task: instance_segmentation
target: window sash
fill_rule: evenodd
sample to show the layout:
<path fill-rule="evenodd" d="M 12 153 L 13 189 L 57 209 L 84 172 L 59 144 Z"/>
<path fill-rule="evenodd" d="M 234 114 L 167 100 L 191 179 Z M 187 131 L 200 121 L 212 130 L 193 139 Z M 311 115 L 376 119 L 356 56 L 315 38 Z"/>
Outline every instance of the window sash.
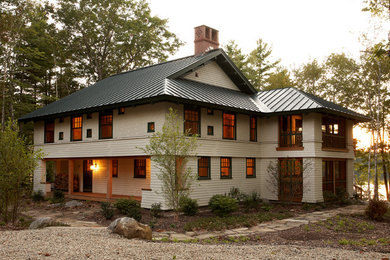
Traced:
<path fill-rule="evenodd" d="M 45 143 L 54 143 L 54 129 L 55 125 L 54 121 L 46 121 L 45 124 Z"/>
<path fill-rule="evenodd" d="M 246 161 L 246 176 L 249 177 L 255 177 L 256 175 L 256 162 L 255 158 L 247 158 Z"/>
<path fill-rule="evenodd" d="M 253 116 L 251 116 L 250 119 L 250 141 L 252 141 L 256 142 L 257 140 L 257 118 Z"/>
<path fill-rule="evenodd" d="M 198 159 L 198 179 L 210 179 L 210 157 L 202 157 Z"/>
<path fill-rule="evenodd" d="M 220 162 L 220 177 L 223 178 L 231 178 L 231 158 L 225 157 L 221 157 Z"/>
<path fill-rule="evenodd" d="M 100 114 L 99 119 L 100 135 L 100 139 L 108 139 L 113 137 L 113 116 L 112 111 L 108 112 L 105 112 Z"/>
<path fill-rule="evenodd" d="M 280 130 L 279 137 L 279 147 L 302 147 L 302 132 L 303 128 L 302 121 L 302 116 L 300 115 L 287 115 L 283 116 L 280 116 L 279 126 Z"/>
<path fill-rule="evenodd" d="M 134 162 L 134 178 L 146 178 L 146 159 L 135 159 Z"/>
<path fill-rule="evenodd" d="M 235 139 L 236 137 L 236 129 L 235 114 L 223 112 L 223 139 Z"/>
<path fill-rule="evenodd" d="M 117 178 L 118 176 L 118 160 L 112 160 L 112 177 Z"/>
<path fill-rule="evenodd" d="M 201 134 L 200 133 L 200 120 L 199 111 L 197 110 L 184 109 L 184 132 L 187 133 L 187 132 L 191 135 Z"/>
<path fill-rule="evenodd" d="M 78 141 L 82 140 L 82 116 L 75 116 L 77 117 L 72 117 L 71 128 L 72 126 L 72 141 Z"/>

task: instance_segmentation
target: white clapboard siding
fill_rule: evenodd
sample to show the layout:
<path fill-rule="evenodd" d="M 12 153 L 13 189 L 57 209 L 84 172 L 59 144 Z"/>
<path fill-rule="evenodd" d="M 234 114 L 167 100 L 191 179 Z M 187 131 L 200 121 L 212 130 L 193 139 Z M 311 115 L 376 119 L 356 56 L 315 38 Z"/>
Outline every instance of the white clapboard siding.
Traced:
<path fill-rule="evenodd" d="M 238 91 L 240 91 L 238 87 L 235 84 L 229 77 L 219 66 L 215 61 L 206 64 L 191 72 L 183 77 L 185 79 L 191 80 L 212 85 L 216 86 L 230 89 Z"/>

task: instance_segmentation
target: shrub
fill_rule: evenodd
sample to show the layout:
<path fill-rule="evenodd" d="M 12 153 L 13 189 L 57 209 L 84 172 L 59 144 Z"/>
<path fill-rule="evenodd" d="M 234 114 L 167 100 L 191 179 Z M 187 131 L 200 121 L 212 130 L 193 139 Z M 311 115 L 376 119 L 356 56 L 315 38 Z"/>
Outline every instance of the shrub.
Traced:
<path fill-rule="evenodd" d="M 259 205 L 262 201 L 260 197 L 257 192 L 256 193 L 255 191 L 250 194 L 245 196 L 243 200 L 243 204 L 246 210 L 253 209 L 258 209 Z"/>
<path fill-rule="evenodd" d="M 153 217 L 157 218 L 161 217 L 161 211 L 162 213 L 161 207 L 161 203 L 153 203 L 151 206 L 150 212 L 152 216 Z"/>
<path fill-rule="evenodd" d="M 133 218 L 138 221 L 140 221 L 142 217 L 141 210 L 141 208 L 139 202 L 134 200 L 128 199 L 118 199 L 114 204 L 121 214 L 124 214 L 129 217 Z"/>
<path fill-rule="evenodd" d="M 213 213 L 219 216 L 225 216 L 233 212 L 238 209 L 238 201 L 234 198 L 228 197 L 230 196 L 220 195 L 213 195 L 209 201 L 209 205 Z"/>
<path fill-rule="evenodd" d="M 44 196 L 42 191 L 41 190 L 37 190 L 39 191 L 33 192 L 32 196 L 32 200 L 35 202 L 39 202 L 44 200 Z"/>
<path fill-rule="evenodd" d="M 263 210 L 268 212 L 269 211 L 272 209 L 272 205 L 270 203 L 266 203 L 262 205 L 261 208 Z"/>
<path fill-rule="evenodd" d="M 240 188 L 232 187 L 227 195 L 228 196 L 237 200 L 237 201 L 241 201 L 245 199 L 245 194 L 241 193 L 242 192 L 238 189 Z M 225 194 L 226 196 L 226 193 Z"/>
<path fill-rule="evenodd" d="M 190 216 L 194 216 L 199 210 L 198 204 L 196 200 L 189 198 L 191 197 L 183 196 L 180 200 L 180 211 L 184 212 L 185 215 Z"/>
<path fill-rule="evenodd" d="M 370 200 L 370 201 L 365 211 L 366 215 L 372 220 L 374 220 L 378 221 L 383 220 L 384 215 L 387 213 L 388 209 L 389 209 L 386 201 L 376 200 Z"/>
<path fill-rule="evenodd" d="M 54 190 L 53 195 L 54 196 L 50 199 L 51 203 L 60 203 L 64 202 L 65 195 L 64 197 L 64 192 L 60 190 Z"/>
<path fill-rule="evenodd" d="M 101 211 L 104 217 L 108 220 L 112 219 L 112 218 L 114 215 L 114 210 L 110 202 L 101 202 Z"/>

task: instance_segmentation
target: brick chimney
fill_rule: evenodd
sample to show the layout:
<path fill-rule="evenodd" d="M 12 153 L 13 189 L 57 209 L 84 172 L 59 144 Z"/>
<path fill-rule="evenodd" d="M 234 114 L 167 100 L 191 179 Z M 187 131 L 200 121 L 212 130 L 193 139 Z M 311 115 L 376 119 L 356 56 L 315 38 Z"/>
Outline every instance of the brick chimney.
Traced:
<path fill-rule="evenodd" d="M 195 38 L 194 42 L 195 48 L 195 55 L 198 55 L 206 52 L 212 49 L 216 49 L 219 47 L 219 43 L 218 30 L 216 30 L 205 25 L 200 25 L 202 26 L 195 27 Z"/>

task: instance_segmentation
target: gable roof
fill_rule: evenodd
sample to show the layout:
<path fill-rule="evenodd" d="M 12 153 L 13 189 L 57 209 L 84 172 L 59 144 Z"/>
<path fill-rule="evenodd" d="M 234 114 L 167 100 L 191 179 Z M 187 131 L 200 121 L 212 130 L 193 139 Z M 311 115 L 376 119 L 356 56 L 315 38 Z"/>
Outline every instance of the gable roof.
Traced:
<path fill-rule="evenodd" d="M 336 114 L 339 114 L 356 119 L 360 121 L 366 121 L 370 119 L 363 115 L 341 106 L 331 102 L 325 100 L 316 96 L 302 91 L 292 87 L 287 88 L 276 89 L 267 91 L 262 91 L 257 94 L 258 99 L 269 108 L 271 113 L 275 113 L 296 112 L 305 110 L 308 111 L 312 110 L 317 111 L 328 112 L 332 112 Z"/>
<path fill-rule="evenodd" d="M 248 113 L 264 114 L 311 110 L 325 111 L 342 114 L 360 121 L 368 121 L 367 117 L 332 103 L 293 88 L 288 88 L 257 92 L 221 48 L 201 55 L 191 56 L 146 67 L 135 70 L 114 75 L 98 82 L 37 110 L 23 116 L 18 120 L 22 121 L 37 120 L 104 110 L 125 106 L 130 106 L 162 101 L 171 101 L 196 104 L 216 108 Z M 237 86 L 241 90 L 238 91 L 184 79 L 182 76 L 211 61 L 215 61 Z"/>

